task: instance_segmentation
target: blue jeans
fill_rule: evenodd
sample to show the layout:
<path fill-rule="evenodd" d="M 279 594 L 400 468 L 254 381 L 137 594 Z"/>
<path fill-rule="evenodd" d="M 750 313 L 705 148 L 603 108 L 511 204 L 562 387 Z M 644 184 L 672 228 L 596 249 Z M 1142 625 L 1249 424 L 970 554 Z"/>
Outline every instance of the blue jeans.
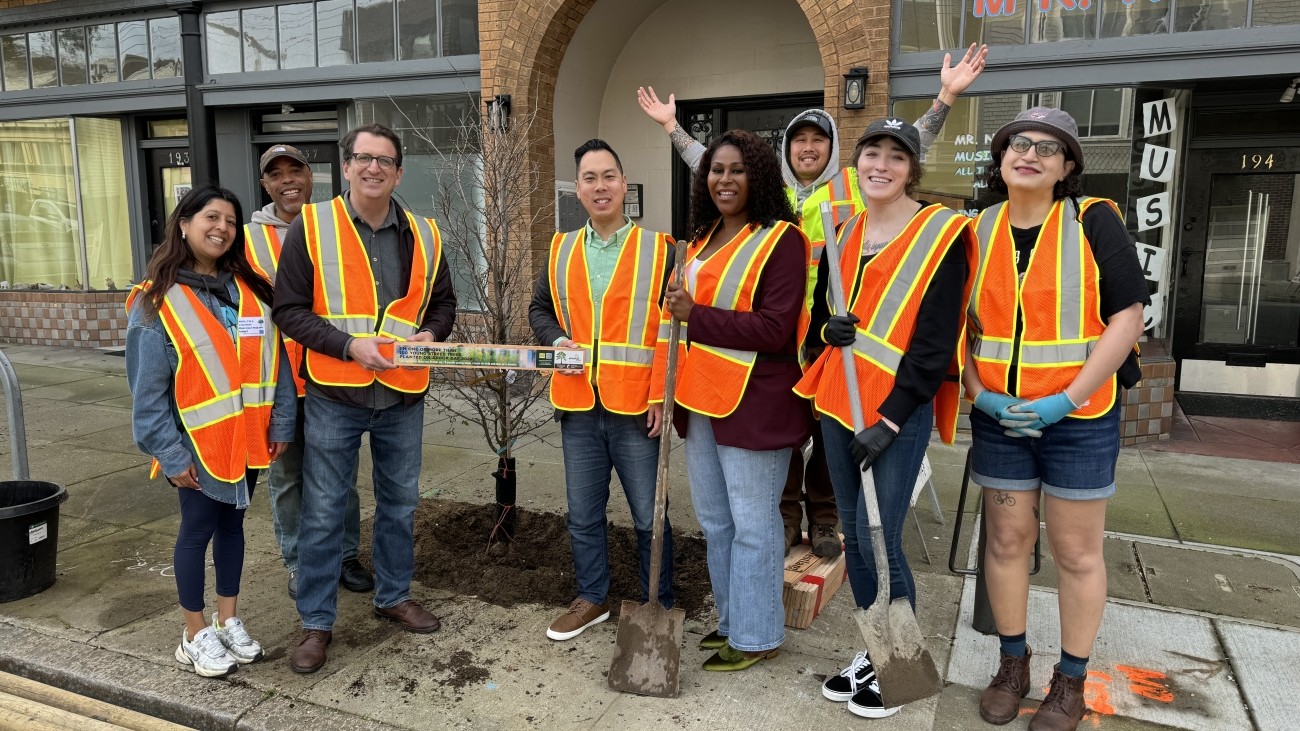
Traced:
<path fill-rule="evenodd" d="M 598 401 L 590 411 L 562 413 L 561 424 L 568 510 L 567 525 L 570 537 L 579 597 L 598 605 L 608 600 L 610 581 L 607 539 L 607 507 L 610 491 L 611 469 L 616 470 L 629 504 L 636 532 L 639 553 L 641 602 L 647 602 L 659 440 L 647 438 L 646 414 L 631 416 L 608 412 Z M 658 594 L 659 601 L 667 608 L 673 607 L 671 527 L 665 514 L 663 555 Z"/>
<path fill-rule="evenodd" d="M 296 436 L 278 460 L 271 465 L 268 471 L 268 494 L 272 512 L 274 531 L 285 567 L 291 571 L 296 570 L 298 563 L 299 516 L 301 511 L 303 478 L 303 458 L 305 439 L 305 398 L 297 398 Z M 343 530 L 343 561 L 354 559 L 358 557 L 360 534 L 359 498 L 355 478 L 349 491 Z"/>
<path fill-rule="evenodd" d="M 928 403 L 917 409 L 901 429 L 897 438 L 874 462 L 871 470 L 880 509 L 889 571 L 889 599 L 906 597 L 915 612 L 916 600 L 915 582 L 902 547 L 902 534 L 911 496 L 929 440 L 933 418 L 933 405 Z M 830 417 L 820 419 L 826 446 L 826 455 L 844 535 L 847 572 L 857 607 L 868 608 L 875 601 L 878 588 L 877 576 L 862 485 L 862 473 L 849 450 L 854 434 Z"/>
<path fill-rule="evenodd" d="M 349 487 L 356 479 L 362 434 L 369 432 L 376 506 L 372 552 L 376 586 L 374 605 L 385 609 L 410 598 L 409 589 L 414 567 L 413 516 L 419 500 L 418 481 L 421 467 L 424 406 L 422 402 L 376 410 L 343 404 L 309 393 L 306 402 L 303 502 L 300 516 L 298 609 L 305 629 L 332 630 L 336 615 L 336 605 L 342 558 L 343 535 Z"/>
<path fill-rule="evenodd" d="M 784 530 L 778 506 L 788 470 L 791 449 L 756 451 L 716 444 L 711 418 L 691 411 L 685 443 L 688 476 L 696 514 L 705 535 L 707 562 L 719 618 L 719 634 L 728 637 L 731 647 L 743 651 L 762 651 L 780 646 L 784 640 L 783 574 Z"/>

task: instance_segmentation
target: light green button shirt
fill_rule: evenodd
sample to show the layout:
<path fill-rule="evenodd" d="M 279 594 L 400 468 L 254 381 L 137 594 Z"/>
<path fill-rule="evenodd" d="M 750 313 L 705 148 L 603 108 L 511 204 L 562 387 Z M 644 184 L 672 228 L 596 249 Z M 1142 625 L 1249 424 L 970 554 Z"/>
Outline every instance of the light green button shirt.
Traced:
<path fill-rule="evenodd" d="M 601 299 L 610 281 L 620 255 L 622 245 L 627 239 L 634 222 L 624 215 L 624 225 L 612 234 L 609 239 L 602 239 L 592 225 L 589 219 L 585 228 L 584 242 L 586 262 L 590 288 L 595 309 L 593 313 L 593 326 L 599 323 Z M 552 345 L 556 345 L 564 339 L 560 338 Z"/>

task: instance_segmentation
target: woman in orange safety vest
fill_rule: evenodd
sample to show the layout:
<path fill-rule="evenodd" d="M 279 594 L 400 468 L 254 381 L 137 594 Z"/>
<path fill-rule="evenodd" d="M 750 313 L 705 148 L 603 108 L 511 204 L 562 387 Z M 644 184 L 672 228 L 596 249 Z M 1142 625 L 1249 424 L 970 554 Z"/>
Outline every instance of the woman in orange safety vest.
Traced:
<path fill-rule="evenodd" d="M 204 677 L 216 677 L 262 657 L 262 649 L 236 614 L 244 551 L 243 518 L 258 474 L 279 456 L 294 436 L 296 391 L 284 347 L 270 317 L 272 286 L 247 262 L 239 200 L 231 191 L 205 184 L 187 192 L 165 224 L 164 239 L 149 261 L 145 282 L 133 289 L 128 299 L 127 374 L 132 396 L 132 423 L 135 442 L 178 491 L 181 519 L 174 555 L 175 576 L 185 627 L 174 658 Z M 204 613 L 204 572 L 209 542 L 216 574 L 217 606 L 210 623 Z"/>
<path fill-rule="evenodd" d="M 919 131 L 900 118 L 873 121 L 858 141 L 853 156 L 866 209 L 846 221 L 838 230 L 839 260 L 823 257 L 819 267 L 807 344 L 810 351 L 822 351 L 794 390 L 812 400 L 819 413 L 828 466 L 843 532 L 848 576 L 857 607 L 867 608 L 876 600 L 878 583 L 860 471 L 871 468 L 881 514 L 890 577 L 886 601 L 904 596 L 915 608 L 916 587 L 901 544 L 904 522 L 934 422 L 946 442 L 952 442 L 959 404 L 954 362 L 961 340 L 965 295 L 976 256 L 969 218 L 942 205 L 922 202 L 911 197 L 921 178 Z M 822 695 L 829 700 L 845 703 L 852 714 L 878 719 L 898 712 L 883 705 L 870 658 L 865 650 L 857 653 L 845 668 L 823 682 Z M 852 347 L 864 429 L 855 433 L 841 347 Z M 831 266 L 839 266 L 847 312 L 836 312 L 829 291 Z"/>
<path fill-rule="evenodd" d="M 981 257 L 968 309 L 968 361 L 963 376 L 967 399 L 973 399 L 970 479 L 982 487 L 987 534 L 983 568 L 1000 642 L 1000 661 L 995 677 L 980 699 L 980 715 L 989 723 L 1006 724 L 1020 715 L 1020 701 L 1031 688 L 1030 663 L 1032 652 L 1025 641 L 1029 582 L 1026 566 L 1039 533 L 1040 511 L 1059 573 L 1060 653 L 1047 696 L 1028 725 L 1036 731 L 1074 730 L 1085 711 L 1083 681 L 1106 601 L 1106 574 L 1102 548 L 1107 499 L 1115 492 L 1115 468 L 1118 456 L 1120 388 L 1133 386 L 1140 377 L 1135 345 L 1144 328 L 1143 306 L 1149 303 L 1148 288 L 1131 239 L 1112 200 L 1080 197 L 1083 155 L 1074 118 L 1058 109 L 1035 106 L 999 129 L 992 139 L 989 189 L 1007 194 L 1008 200 L 982 211 L 975 224 Z"/>
<path fill-rule="evenodd" d="M 708 564 L 720 626 L 703 640 L 701 646 L 718 651 L 703 664 L 706 670 L 739 671 L 773 655 L 784 640 L 783 580 L 784 530 L 778 507 L 791 453 L 808 439 L 812 422 L 808 407 L 790 391 L 800 375 L 796 333 L 803 310 L 808 241 L 794 224 L 794 214 L 783 192 L 779 164 L 770 146 L 750 132 L 730 130 L 711 142 L 697 168 L 692 191 L 691 242 L 685 262 L 685 282 L 671 281 L 666 289 L 664 311 L 682 322 L 673 422 L 685 440 L 687 468 L 695 510 L 706 539 Z M 656 354 L 652 390 L 662 401 L 668 332 L 665 318 Z"/>

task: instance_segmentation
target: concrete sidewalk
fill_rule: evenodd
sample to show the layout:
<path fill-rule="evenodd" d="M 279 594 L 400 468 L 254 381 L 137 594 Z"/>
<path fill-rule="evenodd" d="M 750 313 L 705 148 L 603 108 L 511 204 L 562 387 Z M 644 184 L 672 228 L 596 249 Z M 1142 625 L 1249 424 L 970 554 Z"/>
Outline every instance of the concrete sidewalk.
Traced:
<path fill-rule="evenodd" d="M 607 690 L 604 676 L 613 653 L 615 622 L 598 626 L 569 642 L 551 643 L 542 633 L 560 608 L 547 606 L 499 607 L 418 584 L 413 591 L 445 620 L 442 632 L 412 636 L 369 617 L 370 596 L 340 592 L 339 624 L 326 669 L 309 677 L 292 674 L 284 657 L 298 630 L 261 488 L 246 519 L 247 557 L 240 611 L 270 656 L 224 680 L 204 680 L 176 666 L 172 656 L 180 629 L 170 557 L 178 521 L 174 491 L 147 480 L 147 459 L 133 447 L 123 358 L 83 349 L 3 345 L 22 382 L 32 478 L 64 484 L 71 498 L 61 507 L 58 582 L 40 595 L 0 606 L 0 669 L 201 728 L 281 729 L 572 728 L 865 727 L 899 729 L 988 729 L 978 717 L 976 702 L 996 663 L 996 642 L 969 629 L 974 581 L 950 575 L 946 565 L 966 445 L 931 444 L 930 454 L 944 522 L 922 501 L 917 510 L 932 565 L 924 561 L 920 534 L 909 528 L 906 548 L 917 576 L 921 624 L 947 684 L 942 695 L 871 723 L 821 699 L 818 684 L 861 648 L 847 587 L 808 630 L 789 630 L 781 656 L 739 674 L 703 673 L 696 643 L 712 626 L 688 621 L 679 699 L 665 700 L 622 695 Z M 1295 558 L 1300 511 L 1300 465 L 1128 448 L 1120 453 L 1118 494 L 1111 504 L 1106 548 L 1111 598 L 1087 683 L 1092 716 L 1081 729 L 1290 729 L 1299 726 L 1300 705 L 1291 689 L 1300 687 L 1300 561 Z M 479 503 L 491 501 L 494 458 L 474 432 L 429 410 L 425 437 L 422 494 Z M 558 434 L 549 429 L 519 448 L 521 508 L 563 514 L 565 497 Z M 1054 568 L 1045 546 L 1043 570 L 1034 578 L 1029 639 L 1036 651 L 1034 682 L 1045 686 L 1056 652 Z M 673 466 L 672 519 L 679 530 L 698 531 L 686 492 L 681 458 Z M 9 436 L 0 424 L 0 471 L 10 472 Z M 611 499 L 611 520 L 631 525 L 625 502 Z M 970 514 L 956 553 L 969 562 Z M 363 517 L 374 511 L 363 489 Z"/>

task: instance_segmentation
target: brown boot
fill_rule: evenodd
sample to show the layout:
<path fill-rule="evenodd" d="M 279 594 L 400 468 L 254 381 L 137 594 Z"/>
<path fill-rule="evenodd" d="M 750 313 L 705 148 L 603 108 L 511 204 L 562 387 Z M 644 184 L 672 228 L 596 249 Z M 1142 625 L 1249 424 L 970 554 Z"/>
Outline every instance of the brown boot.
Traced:
<path fill-rule="evenodd" d="M 1030 731 L 1074 731 L 1086 711 L 1084 699 L 1084 677 L 1074 678 L 1065 675 L 1056 669 L 1052 675 L 1050 691 L 1032 718 L 1029 725 Z"/>
<path fill-rule="evenodd" d="M 1026 653 L 1022 658 L 1001 653 L 999 669 L 989 686 L 984 690 L 980 698 L 980 715 L 988 724 L 1005 725 L 1019 716 L 1020 700 L 1026 696 L 1029 690 L 1031 649 L 1026 646 Z"/>
<path fill-rule="evenodd" d="M 799 526 L 786 524 L 784 527 L 784 538 L 785 540 L 784 555 L 788 556 L 791 548 L 795 545 L 802 543 L 802 533 Z"/>
<path fill-rule="evenodd" d="M 811 535 L 812 552 L 819 557 L 834 558 L 840 555 L 842 551 L 842 543 L 835 524 L 818 523 L 812 526 Z"/>

